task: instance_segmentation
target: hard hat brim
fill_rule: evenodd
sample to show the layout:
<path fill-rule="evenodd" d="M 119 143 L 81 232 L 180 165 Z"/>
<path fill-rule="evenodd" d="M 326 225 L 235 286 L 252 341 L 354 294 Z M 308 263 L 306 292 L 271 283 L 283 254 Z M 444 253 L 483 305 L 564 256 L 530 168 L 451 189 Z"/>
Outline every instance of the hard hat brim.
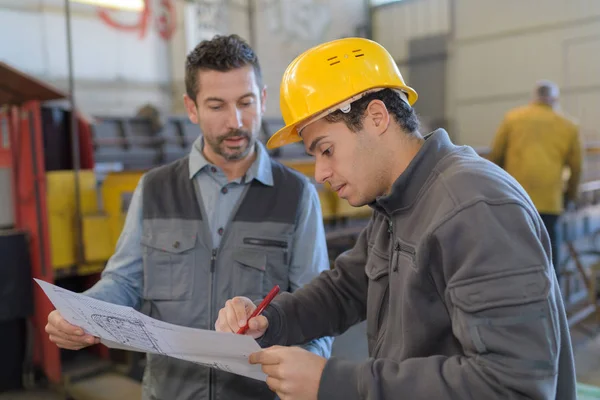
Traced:
<path fill-rule="evenodd" d="M 302 139 L 297 131 L 297 125 L 300 123 L 294 123 L 280 129 L 272 135 L 269 139 L 267 143 L 267 149 L 273 149 L 281 147 L 285 145 L 302 141 Z"/>

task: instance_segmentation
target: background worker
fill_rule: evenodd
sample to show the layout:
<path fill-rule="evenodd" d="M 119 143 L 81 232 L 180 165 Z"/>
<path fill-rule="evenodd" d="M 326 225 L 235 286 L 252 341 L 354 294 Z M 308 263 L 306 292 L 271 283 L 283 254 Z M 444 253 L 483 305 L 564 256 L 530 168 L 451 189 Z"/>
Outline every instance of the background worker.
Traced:
<path fill-rule="evenodd" d="M 97 299 L 141 309 L 151 317 L 170 323 L 196 328 L 213 329 L 218 310 L 231 296 L 242 295 L 255 299 L 262 298 L 276 283 L 284 290 L 294 291 L 329 266 L 319 199 L 316 190 L 307 178 L 270 159 L 263 145 L 256 140 L 265 108 L 266 93 L 257 56 L 247 43 L 234 34 L 202 42 L 187 56 L 185 103 L 190 120 L 200 126 L 202 134 L 196 141 L 188 157 L 146 173 L 136 188 L 116 250 L 98 283 L 85 294 Z M 230 399 L 273 399 L 276 395 L 262 382 L 161 355 L 148 354 L 143 387 L 143 399 L 195 400 Z M 52 341 L 62 348 L 77 349 L 99 342 L 96 338 L 80 333 L 55 311 L 49 315 L 46 329 Z M 304 347 L 322 357 L 329 357 L 332 338 L 316 338 Z"/>
<path fill-rule="evenodd" d="M 391 55 L 381 45 L 365 39 L 349 38 L 326 43 L 305 52 L 290 64 L 282 80 L 281 107 L 287 125 L 269 140 L 270 147 L 303 140 L 306 150 L 316 158 L 316 181 L 326 182 L 354 207 L 368 204 L 375 210 L 369 224 L 360 235 L 353 249 L 337 257 L 334 269 L 325 272 L 295 293 L 281 293 L 265 311 L 264 315 L 251 319 L 249 334 L 267 348 L 250 356 L 250 363 L 261 364 L 269 386 L 285 400 L 334 399 L 493 399 L 574 400 L 576 384 L 569 330 L 558 284 L 550 262 L 550 243 L 542 221 L 525 191 L 504 171 L 476 154 L 470 147 L 454 145 L 442 128 L 422 137 L 413 107 L 418 94 L 406 85 Z M 370 358 L 358 363 L 332 357 L 328 360 L 297 348 L 279 347 L 302 343 L 323 335 L 337 335 L 366 318 Z M 227 302 L 215 324 L 218 331 L 236 332 L 255 308 L 250 299 L 239 297 Z M 340 60 L 330 66 L 325 60 Z"/>
<path fill-rule="evenodd" d="M 578 129 L 574 123 L 557 111 L 559 100 L 559 88 L 553 82 L 540 81 L 535 88 L 534 100 L 530 104 L 514 109 L 507 113 L 498 130 L 493 142 L 489 159 L 503 168 L 519 182 L 530 196 L 544 223 L 551 241 L 553 264 L 558 276 L 559 263 L 556 228 L 558 220 L 564 209 L 564 204 L 575 201 L 577 197 L 583 159 Z M 570 168 L 570 175 L 566 187 L 566 193 L 563 192 L 563 170 L 566 166 Z"/>

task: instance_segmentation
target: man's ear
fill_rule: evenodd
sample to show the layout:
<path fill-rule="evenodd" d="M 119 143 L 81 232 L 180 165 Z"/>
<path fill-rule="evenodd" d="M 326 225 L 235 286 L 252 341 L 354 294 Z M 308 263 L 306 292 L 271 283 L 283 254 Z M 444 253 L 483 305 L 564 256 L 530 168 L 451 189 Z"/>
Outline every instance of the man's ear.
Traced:
<path fill-rule="evenodd" d="M 184 104 L 189 118 L 192 123 L 197 124 L 199 123 L 198 112 L 197 107 L 195 101 L 190 98 L 186 93 L 184 96 Z"/>
<path fill-rule="evenodd" d="M 262 88 L 260 97 L 261 105 L 261 114 L 265 115 L 266 109 L 267 92 L 267 88 L 266 85 Z"/>
<path fill-rule="evenodd" d="M 368 105 L 365 111 L 365 122 L 369 127 L 369 131 L 373 132 L 374 134 L 379 135 L 383 134 L 388 129 L 390 121 L 390 115 L 384 102 L 380 100 L 372 100 Z"/>

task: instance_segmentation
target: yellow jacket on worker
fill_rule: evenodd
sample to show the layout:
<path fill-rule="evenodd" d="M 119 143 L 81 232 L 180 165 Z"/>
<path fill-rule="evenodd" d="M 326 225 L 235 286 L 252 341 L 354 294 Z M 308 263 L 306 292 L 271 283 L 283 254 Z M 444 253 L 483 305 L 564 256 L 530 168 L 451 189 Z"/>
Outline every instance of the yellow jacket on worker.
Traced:
<path fill-rule="evenodd" d="M 502 167 L 520 183 L 529 195 L 538 211 L 545 214 L 560 214 L 563 210 L 563 171 L 566 166 L 570 168 L 570 177 L 567 184 L 566 195 L 569 200 L 576 200 L 581 170 L 581 147 L 577 125 L 558 113 L 549 106 L 541 103 L 533 103 L 526 106 L 520 107 L 507 113 L 495 137 L 489 159 Z"/>

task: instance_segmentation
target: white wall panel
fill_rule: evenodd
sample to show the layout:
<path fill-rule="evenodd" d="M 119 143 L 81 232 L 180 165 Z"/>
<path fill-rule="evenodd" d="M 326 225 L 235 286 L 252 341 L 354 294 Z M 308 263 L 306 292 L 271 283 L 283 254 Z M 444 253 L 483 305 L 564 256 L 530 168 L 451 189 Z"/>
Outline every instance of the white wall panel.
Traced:
<path fill-rule="evenodd" d="M 461 142 L 478 146 L 490 144 L 494 133 L 504 114 L 511 108 L 529 102 L 534 83 L 540 79 L 552 79 L 561 86 L 563 109 L 581 124 L 582 133 L 586 139 L 595 137 L 600 121 L 596 110 L 600 109 L 600 15 L 600 2 L 585 0 L 545 0 L 543 9 L 538 1 L 508 0 L 500 2 L 488 0 L 456 0 L 456 40 L 452 45 L 451 66 L 451 86 L 448 97 L 448 114 L 453 120 Z"/>
<path fill-rule="evenodd" d="M 233 0 L 225 2 L 221 0 L 214 0 L 211 4 L 221 6 L 219 19 L 213 19 L 213 25 L 207 33 L 211 38 L 214 33 L 226 34 L 235 33 L 248 40 L 258 54 L 263 72 L 263 77 L 268 90 L 267 117 L 280 117 L 279 104 L 279 89 L 282 76 L 289 63 L 304 50 L 326 41 L 348 36 L 354 36 L 358 27 L 366 23 L 366 10 L 364 0 L 256 0 L 256 8 L 253 22 L 254 32 L 250 20 L 247 0 Z M 194 23 L 194 18 L 190 18 L 189 11 L 192 7 L 187 7 L 186 23 Z M 188 42 L 199 35 L 187 34 Z M 196 43 L 188 43 L 190 50 Z M 186 25 L 186 32 L 191 28 Z M 214 5 L 210 10 L 215 10 Z"/>
<path fill-rule="evenodd" d="M 10 64 L 29 73 L 39 75 L 48 73 L 48 54 L 45 46 L 42 20 L 41 15 L 14 10 L 0 10 L 0 60 Z M 29 33 L 24 35 L 18 35 L 23 31 L 26 26 Z M 19 37 L 18 43 L 14 38 Z"/>
<path fill-rule="evenodd" d="M 452 135 L 458 143 L 479 147 L 480 146 L 484 147 L 489 146 L 499 124 L 507 110 L 520 105 L 527 101 L 527 97 L 511 99 L 497 99 L 492 102 L 480 102 L 461 105 L 457 107 L 455 113 L 450 116 L 453 121 L 453 130 Z"/>
<path fill-rule="evenodd" d="M 529 35 L 526 39 L 522 36 L 502 37 L 492 41 L 485 41 L 457 46 L 454 54 L 457 71 L 456 80 L 457 88 L 455 101 L 477 101 L 482 98 L 488 98 L 492 96 L 519 94 L 529 90 L 532 84 L 541 77 L 556 80 L 561 78 L 562 59 L 561 54 L 561 44 L 556 32 L 543 32 Z"/>
<path fill-rule="evenodd" d="M 169 110 L 171 102 L 168 86 L 172 79 L 170 43 L 159 37 L 156 25 L 159 8 L 156 3 L 144 37 L 140 37 L 139 32 L 124 32 L 110 27 L 100 20 L 94 6 L 72 3 L 72 49 L 77 101 L 86 113 L 94 114 L 111 112 L 122 115 L 132 115 L 136 109 L 147 102 L 152 102 L 162 109 Z M 66 26 L 63 0 L 0 0 L 0 59 L 43 80 L 53 82 L 65 90 L 68 76 Z M 137 22 L 140 18 L 138 13 L 110 11 L 114 20 L 128 24 Z"/>
<path fill-rule="evenodd" d="M 596 16 L 600 15 L 600 1 L 594 0 L 466 0 L 456 0 L 457 7 L 456 18 L 456 31 L 457 39 L 478 38 L 503 32 L 519 30 L 528 30 L 534 27 L 543 27 L 566 22 L 573 23 Z"/>
<path fill-rule="evenodd" d="M 564 69 L 564 83 L 567 87 L 574 88 L 574 87 L 581 88 L 589 87 L 593 85 L 600 85 L 600 25 L 596 35 L 582 36 L 569 40 L 563 41 L 563 51 L 565 58 Z"/>
<path fill-rule="evenodd" d="M 411 0 L 374 8 L 373 13 L 373 38 L 384 46 L 396 60 L 403 61 L 408 57 L 408 43 L 410 39 L 414 38 L 447 33 L 450 28 L 450 0 Z"/>
<path fill-rule="evenodd" d="M 259 6 L 256 15 L 256 40 L 255 47 L 259 56 L 263 71 L 264 79 L 268 89 L 267 116 L 280 118 L 279 96 L 280 82 L 286 68 L 293 59 L 307 49 L 323 42 L 349 36 L 355 36 L 356 29 L 365 24 L 366 12 L 363 0 L 282 0 L 280 1 L 258 1 Z"/>

